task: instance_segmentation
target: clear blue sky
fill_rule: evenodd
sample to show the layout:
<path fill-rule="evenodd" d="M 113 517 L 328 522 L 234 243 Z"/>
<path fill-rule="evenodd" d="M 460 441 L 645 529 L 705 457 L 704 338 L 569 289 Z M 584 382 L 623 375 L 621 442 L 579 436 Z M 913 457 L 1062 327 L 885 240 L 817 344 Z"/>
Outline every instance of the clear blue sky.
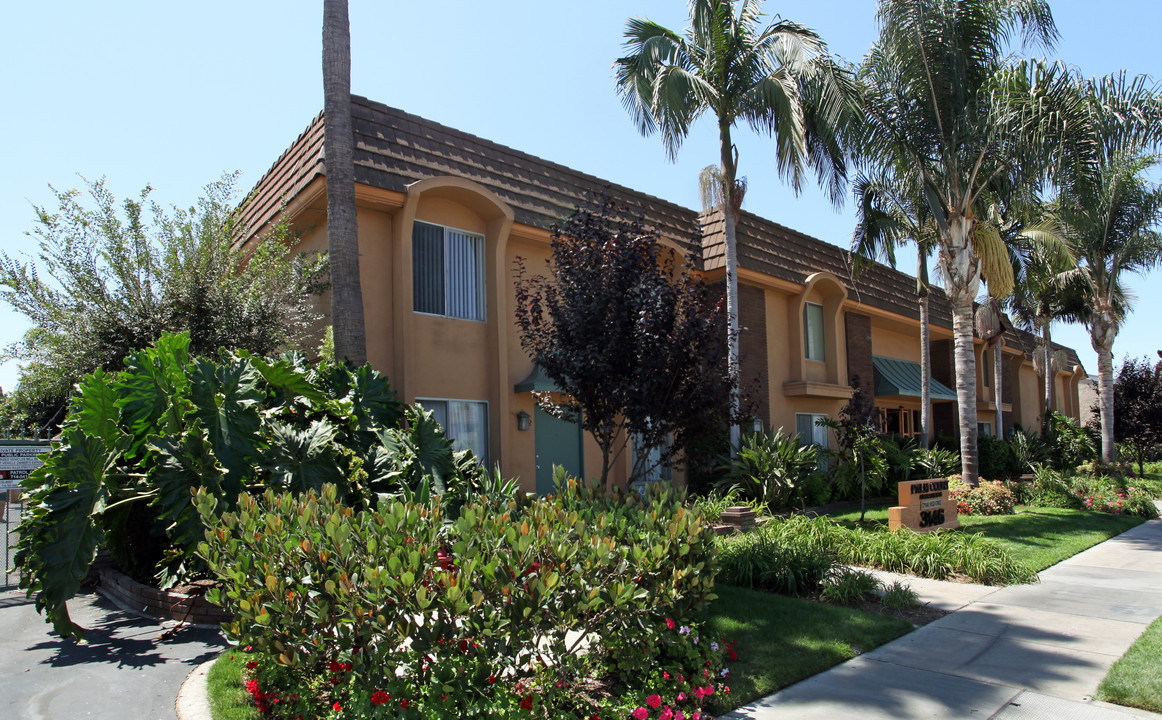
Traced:
<path fill-rule="evenodd" d="M 0 66 L 7 68 L 6 107 L 0 120 L 5 170 L 0 177 L 0 250 L 13 255 L 31 252 L 32 205 L 52 202 L 48 184 L 64 189 L 103 175 L 120 198 L 152 183 L 161 202 L 189 205 L 203 185 L 227 171 L 242 170 L 244 187 L 251 186 L 321 109 L 321 1 L 233 2 L 206 0 L 200 3 L 118 2 L 16 3 L 6 11 L 8 35 L 0 48 Z M 697 171 L 717 160 L 716 133 L 706 122 L 694 129 L 676 164 L 668 162 L 657 137 L 640 137 L 615 95 L 610 64 L 619 54 L 625 18 L 640 14 L 679 30 L 686 24 L 684 0 L 632 0 L 577 2 L 380 2 L 351 0 L 354 92 L 416 114 L 689 207 L 697 207 Z M 1074 0 L 1051 3 L 1063 38 L 1055 55 L 1092 76 L 1123 69 L 1162 78 L 1157 32 L 1162 16 L 1158 3 L 1141 0 L 1108 0 L 1099 4 Z M 772 144 L 763 138 L 741 134 L 736 140 L 749 186 L 745 209 L 835 244 L 847 246 L 854 223 L 850 204 L 837 212 L 814 187 L 797 198 L 774 174 Z M 876 33 L 872 0 L 767 1 L 763 9 L 816 29 L 838 54 L 853 61 L 861 58 Z M 1116 342 L 1116 356 L 1152 354 L 1162 346 L 1155 329 L 1162 294 L 1156 277 L 1134 280 L 1138 306 Z M 1057 326 L 1053 337 L 1077 349 L 1088 371 L 1096 373 L 1096 360 L 1083 327 Z M 0 306 L 0 346 L 16 341 L 28 327 L 23 318 Z M 0 367 L 0 388 L 15 386 L 15 362 Z"/>

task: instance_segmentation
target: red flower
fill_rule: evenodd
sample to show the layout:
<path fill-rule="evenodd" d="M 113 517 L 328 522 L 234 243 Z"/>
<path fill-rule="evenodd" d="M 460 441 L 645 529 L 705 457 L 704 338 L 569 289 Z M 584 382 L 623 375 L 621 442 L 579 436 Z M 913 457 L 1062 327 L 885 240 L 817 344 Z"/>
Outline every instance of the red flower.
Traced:
<path fill-rule="evenodd" d="M 533 701 L 533 696 L 529 695 L 523 698 L 520 704 L 521 709 L 528 710 L 532 709 Z"/>
<path fill-rule="evenodd" d="M 251 670 L 255 669 L 258 665 L 257 661 L 248 661 L 245 665 L 246 669 Z"/>
<path fill-rule="evenodd" d="M 496 679 L 495 675 L 490 675 L 488 679 L 488 683 L 491 684 L 495 683 Z"/>
<path fill-rule="evenodd" d="M 373 704 L 378 706 L 387 702 L 391 697 L 389 693 L 378 689 L 377 691 L 373 692 L 370 699 Z"/>
<path fill-rule="evenodd" d="M 333 705 L 332 706 L 333 710 L 337 711 L 337 712 L 342 710 L 342 707 L 339 701 L 335 701 Z"/>
<path fill-rule="evenodd" d="M 331 661 L 329 664 L 329 671 L 333 673 L 341 672 L 343 669 L 343 665 L 336 661 Z"/>
<path fill-rule="evenodd" d="M 672 630 L 674 629 L 676 625 L 674 621 L 670 618 L 666 618 L 665 621 L 667 628 Z"/>
<path fill-rule="evenodd" d="M 646 704 L 651 708 L 658 708 L 662 703 L 660 696 L 656 694 L 652 694 L 647 697 Z"/>
<path fill-rule="evenodd" d="M 400 703 L 402 709 L 407 709 L 409 705 L 409 701 L 406 699 L 402 699 Z"/>

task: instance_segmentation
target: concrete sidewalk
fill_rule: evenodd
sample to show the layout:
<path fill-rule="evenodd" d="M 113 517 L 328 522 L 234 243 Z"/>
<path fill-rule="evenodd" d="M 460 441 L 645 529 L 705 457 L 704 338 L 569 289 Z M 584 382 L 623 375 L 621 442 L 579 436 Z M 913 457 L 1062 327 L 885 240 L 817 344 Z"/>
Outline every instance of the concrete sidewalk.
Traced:
<path fill-rule="evenodd" d="M 1162 716 L 1091 700 L 1092 695 L 1110 667 L 1162 611 L 1162 521 L 1154 519 L 1043 571 L 1040 584 L 997 588 L 906 578 L 924 601 L 954 612 L 901 638 L 732 713 L 729 718 L 812 720 L 930 718 L 974 718 L 1004 720 L 1110 720 Z"/>
<path fill-rule="evenodd" d="M 66 718 L 113 720 L 175 720 L 175 698 L 185 678 L 195 667 L 217 655 L 226 644 L 217 630 L 191 627 L 180 628 L 170 637 L 162 634 L 174 624 L 163 625 L 122 611 L 103 598 L 90 593 L 77 596 L 68 602 L 71 617 L 86 629 L 87 644 L 75 644 L 50 634 L 50 628 L 21 591 L 0 591 L 0 718 L 7 720 L 60 720 Z"/>

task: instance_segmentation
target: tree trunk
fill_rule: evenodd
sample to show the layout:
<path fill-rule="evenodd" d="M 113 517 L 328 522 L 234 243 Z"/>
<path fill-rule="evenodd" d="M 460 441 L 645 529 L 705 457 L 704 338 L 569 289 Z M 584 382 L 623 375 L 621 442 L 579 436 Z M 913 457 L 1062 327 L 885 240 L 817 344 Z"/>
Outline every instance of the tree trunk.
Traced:
<path fill-rule="evenodd" d="M 948 228 L 941 247 L 940 260 L 947 295 L 952 305 L 953 313 L 954 355 L 959 422 L 963 481 L 971 486 L 978 485 L 977 402 L 973 330 L 974 324 L 973 301 L 979 288 L 980 272 L 980 260 L 974 255 L 971 244 L 972 219 L 954 212 L 948 217 Z"/>
<path fill-rule="evenodd" d="M 1110 307 L 1099 303 L 1090 322 L 1091 345 L 1098 355 L 1099 410 L 1101 434 L 1101 462 L 1107 464 L 1115 463 L 1116 455 L 1114 432 L 1114 391 L 1113 354 L 1112 349 L 1117 333 L 1116 317 Z"/>
<path fill-rule="evenodd" d="M 1050 415 L 1053 410 L 1053 394 L 1054 375 L 1052 367 L 1052 348 L 1050 324 L 1047 320 L 1042 328 L 1044 375 L 1043 399 L 1044 403 L 1044 426 L 1048 425 Z"/>
<path fill-rule="evenodd" d="M 350 72 L 350 36 L 347 0 L 324 0 L 323 47 L 324 115 L 324 144 L 327 204 L 327 227 L 331 282 L 331 318 L 336 359 L 362 364 L 366 361 L 366 340 L 359 266 L 358 235 L 354 183 L 354 141 L 351 118 Z"/>
<path fill-rule="evenodd" d="M 738 259 L 736 233 L 740 204 L 735 181 L 737 169 L 734 158 L 729 124 L 720 124 L 721 175 L 723 184 L 724 214 L 726 305 L 728 324 L 728 370 L 731 376 L 730 437 L 732 457 L 740 442 L 741 436 L 740 427 L 737 422 L 740 404 L 739 390 L 740 376 L 739 324 L 738 313 Z"/>
<path fill-rule="evenodd" d="M 1003 378 L 1002 367 L 1002 355 L 1003 339 L 998 338 L 994 346 L 994 376 L 993 380 L 994 388 L 994 399 L 996 408 L 995 413 L 995 421 L 994 432 L 995 436 L 1002 439 L 1005 437 L 1003 421 L 1003 414 L 1002 407 L 1003 397 L 1002 382 Z"/>
<path fill-rule="evenodd" d="M 927 261 L 926 253 L 918 248 L 918 268 L 920 328 L 921 351 L 920 356 L 921 380 L 921 432 L 920 443 L 922 448 L 929 449 L 932 435 L 931 430 L 931 360 L 930 353 L 929 300 Z"/>

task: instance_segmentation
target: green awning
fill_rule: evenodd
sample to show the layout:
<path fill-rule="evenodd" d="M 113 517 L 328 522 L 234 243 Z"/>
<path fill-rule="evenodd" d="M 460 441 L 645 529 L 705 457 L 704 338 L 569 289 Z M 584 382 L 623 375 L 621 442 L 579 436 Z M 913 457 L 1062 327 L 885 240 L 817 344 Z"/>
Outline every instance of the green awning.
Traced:
<path fill-rule="evenodd" d="M 554 381 L 545 374 L 539 364 L 534 364 L 533 370 L 524 380 L 514 386 L 514 393 L 534 392 L 561 392 Z"/>
<path fill-rule="evenodd" d="M 888 396 L 900 396 L 921 397 L 921 369 L 919 364 L 915 362 L 873 355 L 874 379 L 874 393 L 875 397 Z M 931 379 L 930 390 L 932 400 L 957 400 L 956 393 L 935 379 Z"/>

